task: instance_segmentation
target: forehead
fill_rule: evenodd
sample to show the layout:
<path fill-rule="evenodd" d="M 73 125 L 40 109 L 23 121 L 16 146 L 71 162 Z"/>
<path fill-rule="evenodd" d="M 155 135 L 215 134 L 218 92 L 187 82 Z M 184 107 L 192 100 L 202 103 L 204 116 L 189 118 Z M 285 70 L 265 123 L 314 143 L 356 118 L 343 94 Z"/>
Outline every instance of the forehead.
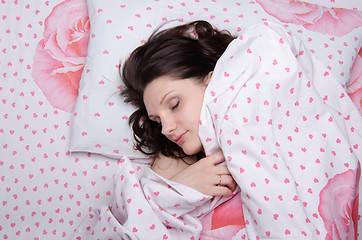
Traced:
<path fill-rule="evenodd" d="M 144 101 L 147 107 L 147 103 L 151 100 L 155 101 L 155 100 L 159 102 L 161 97 L 174 89 L 176 89 L 177 84 L 176 83 L 177 81 L 168 77 L 159 77 L 161 78 L 157 78 L 148 84 L 145 89 L 143 95 Z"/>
<path fill-rule="evenodd" d="M 173 86 L 178 85 L 179 80 L 176 79 L 169 76 L 162 76 L 160 77 L 155 79 L 148 84 L 145 89 L 144 94 L 153 90 L 157 90 L 161 91 L 165 89 L 169 88 Z"/>
<path fill-rule="evenodd" d="M 196 79 L 178 79 L 168 76 L 164 76 L 157 78 L 151 82 L 147 85 L 144 91 L 144 100 L 151 98 L 159 98 L 171 91 L 177 90 L 178 91 L 191 90 L 194 88 L 198 88 L 198 84 Z"/>

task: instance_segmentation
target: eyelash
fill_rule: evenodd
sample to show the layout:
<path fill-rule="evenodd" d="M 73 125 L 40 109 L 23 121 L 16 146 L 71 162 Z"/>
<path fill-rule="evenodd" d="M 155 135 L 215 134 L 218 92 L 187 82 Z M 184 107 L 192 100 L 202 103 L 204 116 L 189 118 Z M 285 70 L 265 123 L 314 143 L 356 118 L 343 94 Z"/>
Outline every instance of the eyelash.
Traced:
<path fill-rule="evenodd" d="M 177 101 L 177 102 L 173 107 L 172 105 L 171 110 L 174 110 L 179 106 L 180 102 L 181 101 Z M 162 124 L 162 123 L 155 120 L 150 120 L 156 122 L 160 127 Z"/>
<path fill-rule="evenodd" d="M 175 110 L 179 105 L 180 101 L 178 101 L 171 109 L 171 110 Z"/>

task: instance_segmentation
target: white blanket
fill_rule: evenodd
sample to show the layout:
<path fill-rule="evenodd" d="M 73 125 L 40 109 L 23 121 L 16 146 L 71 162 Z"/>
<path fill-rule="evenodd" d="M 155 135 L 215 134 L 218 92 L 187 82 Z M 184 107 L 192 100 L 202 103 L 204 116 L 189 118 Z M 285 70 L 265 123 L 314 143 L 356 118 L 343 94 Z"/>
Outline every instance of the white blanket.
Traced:
<path fill-rule="evenodd" d="M 96 208 L 85 218 L 71 239 L 153 239 L 157 240 L 162 239 L 193 239 L 198 240 L 202 229 L 201 218 L 227 199 L 225 198 L 207 196 L 193 189 L 168 180 L 158 175 L 148 167 L 140 180 L 136 174 L 133 163 L 127 158 L 123 158 L 120 162 L 120 165 L 114 177 L 114 199 L 111 207 L 104 206 Z"/>
<path fill-rule="evenodd" d="M 207 154 L 211 154 L 221 148 L 227 160 L 227 165 L 235 180 L 241 188 L 241 192 L 246 228 L 240 231 L 237 237 L 252 239 L 354 239 L 357 230 L 358 184 L 360 173 L 359 160 L 362 156 L 362 122 L 361 117 L 344 90 L 333 77 L 327 68 L 311 55 L 301 42 L 280 26 L 271 23 L 253 25 L 245 30 L 240 37 L 232 42 L 218 63 L 206 92 L 200 121 L 200 135 Z"/>
<path fill-rule="evenodd" d="M 361 145 L 362 119 L 342 87 L 334 79 L 325 67 L 304 48 L 301 42 L 293 37 L 282 27 L 270 23 L 254 25 L 246 29 L 239 38 L 232 42 L 225 53 L 218 62 L 205 95 L 204 103 L 200 118 L 200 136 L 208 155 L 221 148 L 226 158 L 226 163 L 234 178 L 240 187 L 246 226 L 234 237 L 238 239 L 334 239 L 338 235 L 344 240 L 348 234 L 354 237 L 357 220 L 358 182 L 360 173 L 358 159 L 362 156 Z M 86 217 L 74 235 L 75 239 L 198 239 L 202 228 L 200 218 L 225 200 L 204 195 L 194 190 L 163 178 L 148 169 L 141 180 L 137 178 L 131 162 L 124 157 L 114 177 L 115 191 L 112 207 L 104 206 L 96 209 Z"/>

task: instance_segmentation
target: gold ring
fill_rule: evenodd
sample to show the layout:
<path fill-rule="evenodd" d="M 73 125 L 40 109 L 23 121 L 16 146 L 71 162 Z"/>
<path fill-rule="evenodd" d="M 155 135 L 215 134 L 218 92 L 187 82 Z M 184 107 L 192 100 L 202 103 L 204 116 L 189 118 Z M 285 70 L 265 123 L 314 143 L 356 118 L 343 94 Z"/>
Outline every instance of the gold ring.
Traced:
<path fill-rule="evenodd" d="M 223 176 L 219 175 L 219 181 L 218 185 L 221 185 L 222 177 Z"/>

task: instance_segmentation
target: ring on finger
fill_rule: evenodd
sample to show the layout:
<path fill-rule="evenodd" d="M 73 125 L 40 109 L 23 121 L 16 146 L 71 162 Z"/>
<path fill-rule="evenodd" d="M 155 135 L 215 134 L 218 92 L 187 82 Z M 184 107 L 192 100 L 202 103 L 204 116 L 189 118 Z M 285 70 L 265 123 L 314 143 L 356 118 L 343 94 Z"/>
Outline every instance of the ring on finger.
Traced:
<path fill-rule="evenodd" d="M 222 180 L 222 176 L 220 174 L 219 177 L 219 181 L 218 185 L 221 185 Z"/>

